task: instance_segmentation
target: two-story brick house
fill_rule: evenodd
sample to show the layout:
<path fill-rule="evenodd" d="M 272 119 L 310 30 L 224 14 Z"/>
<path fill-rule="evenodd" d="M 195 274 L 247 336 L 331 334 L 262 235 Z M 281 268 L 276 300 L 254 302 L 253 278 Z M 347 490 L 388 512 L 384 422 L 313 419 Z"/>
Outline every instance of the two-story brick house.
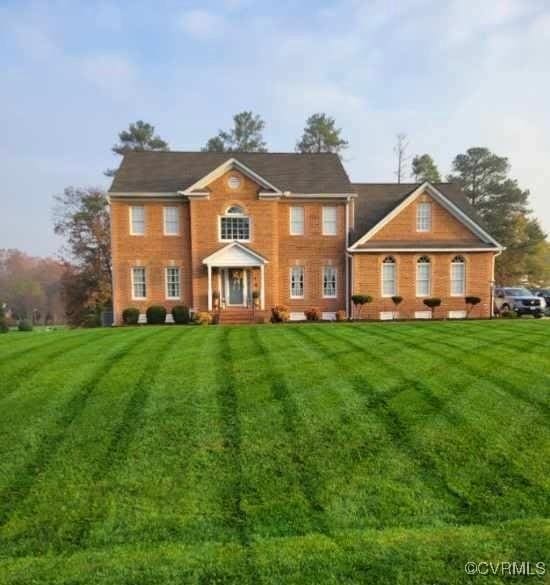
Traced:
<path fill-rule="evenodd" d="M 399 317 L 422 318 L 427 317 L 423 299 L 431 295 L 442 298 L 441 316 L 458 317 L 465 313 L 464 296 L 477 295 L 483 300 L 476 308 L 475 316 L 490 316 L 494 257 L 502 248 L 483 228 L 462 192 L 452 184 L 352 184 L 337 156 L 330 154 L 166 152 L 130 152 L 124 157 L 110 190 L 112 229 L 113 279 L 115 323 L 120 323 L 123 309 L 134 305 L 143 312 L 152 304 L 162 304 L 168 309 L 180 303 L 200 311 L 217 311 L 227 320 L 246 320 L 252 316 L 266 316 L 275 304 L 288 305 L 293 319 L 303 318 L 305 310 L 316 306 L 328 320 L 339 310 L 352 311 L 350 295 L 361 292 L 375 297 L 368 310 L 371 318 L 387 318 L 396 314 L 390 297 L 400 295 L 404 299 L 398 309 Z"/>

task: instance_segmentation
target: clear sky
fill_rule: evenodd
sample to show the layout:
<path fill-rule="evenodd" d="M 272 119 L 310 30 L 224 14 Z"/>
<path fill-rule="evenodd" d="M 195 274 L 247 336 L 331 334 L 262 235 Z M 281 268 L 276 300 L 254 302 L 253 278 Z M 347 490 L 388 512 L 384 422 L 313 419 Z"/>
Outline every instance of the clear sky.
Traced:
<path fill-rule="evenodd" d="M 334 0 L 261 2 L 257 0 L 128 2 L 77 0 L 37 2 L 0 0 L 0 247 L 16 247 L 36 255 L 54 254 L 60 245 L 51 228 L 52 196 L 67 186 L 109 186 L 102 170 L 119 164 L 110 151 L 119 131 L 138 118 L 152 123 L 174 150 L 197 150 L 220 128 L 228 128 L 233 114 L 246 108 L 258 113 L 266 120 L 265 137 L 271 151 L 293 150 L 308 115 L 322 110 L 335 117 L 350 145 L 344 161 L 352 181 L 394 180 L 395 159 L 392 150 L 396 133 L 405 132 L 410 140 L 410 154 L 430 152 L 445 175 L 455 155 L 471 146 L 486 146 L 511 160 L 513 176 L 532 193 L 532 206 L 546 230 L 550 232 L 550 3 L 546 0 Z"/>

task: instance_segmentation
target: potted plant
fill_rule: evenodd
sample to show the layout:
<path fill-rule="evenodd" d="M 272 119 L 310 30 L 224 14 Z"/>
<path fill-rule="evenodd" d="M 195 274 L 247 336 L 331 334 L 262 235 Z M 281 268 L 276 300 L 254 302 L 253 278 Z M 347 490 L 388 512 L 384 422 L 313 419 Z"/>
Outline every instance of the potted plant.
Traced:
<path fill-rule="evenodd" d="M 370 303 L 373 299 L 373 297 L 369 295 L 358 294 L 354 294 L 351 298 L 353 303 L 356 308 L 359 306 L 359 319 L 361 319 L 361 314 L 363 305 Z"/>
<path fill-rule="evenodd" d="M 395 315 L 397 314 L 398 310 L 398 306 L 402 303 L 403 299 L 403 297 L 396 295 L 391 297 L 391 299 L 394 305 L 395 310 L 392 314 L 392 318 L 395 319 Z"/>
<path fill-rule="evenodd" d="M 254 290 L 252 293 L 252 296 L 254 309 L 258 309 L 260 305 L 260 294 L 258 290 Z"/>

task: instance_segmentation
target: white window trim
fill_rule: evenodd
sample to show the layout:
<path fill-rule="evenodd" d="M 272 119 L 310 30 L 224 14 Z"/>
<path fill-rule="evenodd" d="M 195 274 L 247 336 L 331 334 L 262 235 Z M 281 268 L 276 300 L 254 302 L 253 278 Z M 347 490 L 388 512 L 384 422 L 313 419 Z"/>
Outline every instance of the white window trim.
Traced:
<path fill-rule="evenodd" d="M 305 233 L 305 210 L 303 206 L 289 206 L 289 235 L 294 236 L 303 236 Z M 302 213 L 302 228 L 301 232 L 294 232 L 292 228 L 293 224 L 292 215 L 294 209 L 300 209 Z"/>
<path fill-rule="evenodd" d="M 165 300 L 181 300 L 181 268 L 177 266 L 166 266 L 165 269 Z M 170 296 L 168 290 L 168 270 L 178 270 L 178 283 L 180 294 L 177 296 Z"/>
<path fill-rule="evenodd" d="M 252 231 L 253 227 L 252 216 L 245 214 L 229 214 L 225 213 L 219 216 L 217 221 L 218 225 L 218 240 L 220 243 L 243 242 L 251 242 L 253 238 L 253 233 Z M 229 217 L 237 217 L 248 218 L 249 226 L 249 239 L 222 239 L 221 234 L 221 222 L 222 218 L 226 218 Z M 229 209 L 232 205 L 228 206 L 228 210 Z"/>
<path fill-rule="evenodd" d="M 299 266 L 294 266 L 289 269 L 289 288 L 290 298 L 293 299 L 304 299 L 305 297 L 305 267 L 301 265 Z M 303 294 L 301 295 L 293 295 L 292 278 L 292 271 L 296 268 L 301 268 L 302 270 L 303 290 Z"/>
<path fill-rule="evenodd" d="M 327 236 L 338 236 L 338 215 L 337 206 L 322 206 L 322 235 Z M 325 230 L 325 214 L 328 209 L 334 209 L 335 216 L 334 221 L 335 226 L 334 233 L 327 233 Z"/>
<path fill-rule="evenodd" d="M 432 213 L 433 209 L 432 208 L 432 203 L 428 201 L 421 201 L 417 203 L 416 216 L 416 231 L 422 233 L 427 233 L 432 231 L 432 220 L 433 222 Z M 419 227 L 419 222 L 421 215 L 419 210 L 426 208 L 429 210 L 427 220 L 428 218 L 428 227 L 426 228 Z"/>
<path fill-rule="evenodd" d="M 163 230 L 164 236 L 170 237 L 179 236 L 181 231 L 181 227 L 180 208 L 176 206 L 163 206 Z M 167 209 L 175 209 L 177 214 L 177 231 L 173 233 L 167 232 Z"/>
<path fill-rule="evenodd" d="M 458 263 L 454 263 L 452 258 L 450 265 L 450 278 L 449 282 L 450 296 L 455 298 L 462 297 L 467 295 L 467 272 L 466 261 L 464 257 L 461 263 L 463 267 L 463 292 L 459 293 L 453 293 L 453 264 L 460 264 Z"/>
<path fill-rule="evenodd" d="M 429 265 L 428 293 L 424 294 L 420 294 L 418 287 L 418 269 L 420 264 L 417 257 L 415 264 L 415 280 L 416 298 L 428 298 L 431 296 L 432 288 L 433 264 L 431 257 L 429 262 L 423 264 Z"/>
<path fill-rule="evenodd" d="M 131 284 L 132 296 L 132 300 L 147 300 L 147 271 L 146 267 L 142 266 L 132 266 L 131 269 Z M 146 296 L 135 296 L 135 291 L 134 270 L 137 269 L 142 269 L 144 272 L 144 277 Z"/>
<path fill-rule="evenodd" d="M 384 259 L 382 259 L 380 271 L 380 285 L 381 297 L 386 298 L 390 298 L 398 295 L 397 262 L 393 256 L 394 262 L 392 263 L 387 263 L 388 265 L 391 264 L 394 268 L 394 292 L 391 294 L 385 294 L 384 291 Z"/>
<path fill-rule="evenodd" d="M 144 205 L 130 205 L 128 209 L 129 211 L 129 234 L 132 236 L 144 236 L 146 231 L 146 213 Z M 143 209 L 143 233 L 135 233 L 133 229 L 133 223 L 132 210 L 139 207 Z"/>
<path fill-rule="evenodd" d="M 330 265 L 324 265 L 322 271 L 321 276 L 322 298 L 333 299 L 338 297 L 338 272 L 337 268 Z M 335 274 L 335 295 L 326 295 L 324 289 L 324 282 L 325 270 L 329 268 L 333 269 Z"/>

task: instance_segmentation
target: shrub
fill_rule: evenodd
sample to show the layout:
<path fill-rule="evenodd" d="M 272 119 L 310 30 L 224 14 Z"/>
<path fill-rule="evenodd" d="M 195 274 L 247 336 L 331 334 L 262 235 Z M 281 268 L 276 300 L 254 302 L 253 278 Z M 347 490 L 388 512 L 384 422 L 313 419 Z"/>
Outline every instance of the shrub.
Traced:
<path fill-rule="evenodd" d="M 287 306 L 281 305 L 275 305 L 271 310 L 271 322 L 274 323 L 285 322 L 289 320 L 290 314 Z"/>
<path fill-rule="evenodd" d="M 321 313 L 319 309 L 317 308 L 311 308 L 305 311 L 306 320 L 310 321 L 319 321 L 321 318 Z"/>
<path fill-rule="evenodd" d="M 18 326 L 18 330 L 24 332 L 29 332 L 33 330 L 33 326 L 31 321 L 27 319 L 23 319 L 19 321 Z"/>
<path fill-rule="evenodd" d="M 0 333 L 5 333 L 9 332 L 9 328 L 5 317 L 5 311 L 3 306 L 0 302 Z"/>
<path fill-rule="evenodd" d="M 195 324 L 196 323 L 200 325 L 207 325 L 211 324 L 213 319 L 212 315 L 208 312 L 197 312 L 194 317 Z"/>
<path fill-rule="evenodd" d="M 475 306 L 481 302 L 481 298 L 474 296 L 466 296 L 465 298 L 465 302 L 468 308 L 467 309 L 466 317 L 468 318 L 470 314 L 474 307 Z"/>
<path fill-rule="evenodd" d="M 123 310 L 122 315 L 123 323 L 127 325 L 134 325 L 138 323 L 139 319 L 140 313 L 139 309 L 131 307 L 132 308 L 127 308 Z"/>
<path fill-rule="evenodd" d="M 344 321 L 347 319 L 346 312 L 345 310 L 337 310 L 335 314 L 336 321 Z"/>
<path fill-rule="evenodd" d="M 439 298 L 427 298 L 423 300 L 424 305 L 431 309 L 432 317 L 433 319 L 435 309 L 441 305 L 441 299 Z"/>
<path fill-rule="evenodd" d="M 97 311 L 93 309 L 84 314 L 82 321 L 82 326 L 86 328 L 93 328 L 101 326 L 101 314 Z"/>
<path fill-rule="evenodd" d="M 162 306 L 158 305 L 154 305 L 147 308 L 146 312 L 147 322 L 149 324 L 165 324 L 166 314 L 167 314 L 166 309 Z"/>
<path fill-rule="evenodd" d="M 355 307 L 359 306 L 359 318 L 361 318 L 362 309 L 363 305 L 367 304 L 373 301 L 373 297 L 369 295 L 359 294 L 355 294 L 351 297 L 353 304 L 354 302 Z"/>
<path fill-rule="evenodd" d="M 177 324 L 188 324 L 190 321 L 190 312 L 188 307 L 183 305 L 177 305 L 172 308 L 171 314 L 172 313 L 173 321 Z"/>

